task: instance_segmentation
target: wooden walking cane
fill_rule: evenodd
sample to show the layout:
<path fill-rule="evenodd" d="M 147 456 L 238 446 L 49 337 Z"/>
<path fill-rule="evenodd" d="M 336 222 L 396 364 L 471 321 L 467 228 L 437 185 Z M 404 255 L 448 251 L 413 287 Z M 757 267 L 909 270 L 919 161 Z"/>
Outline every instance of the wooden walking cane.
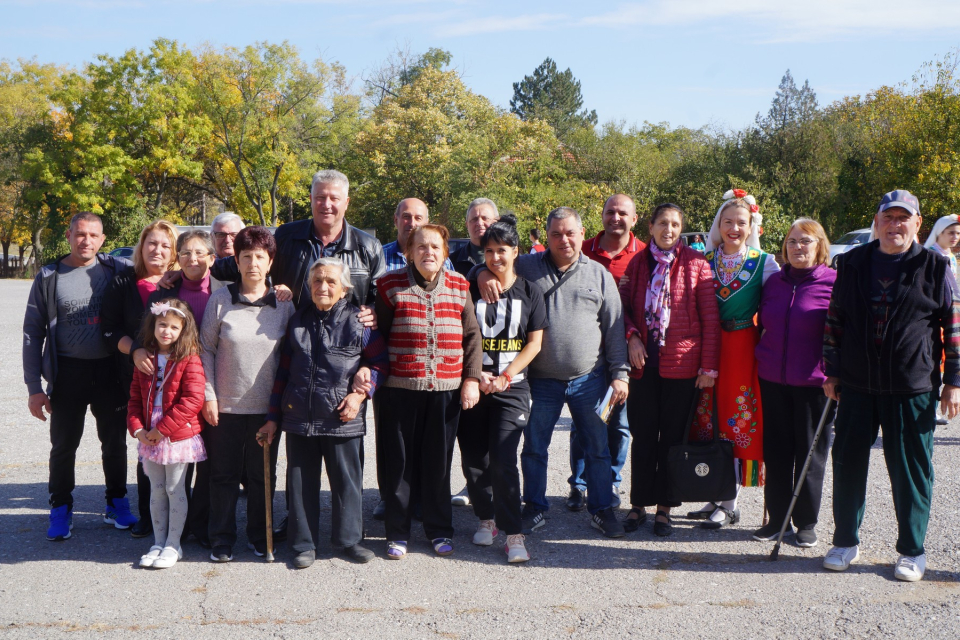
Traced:
<path fill-rule="evenodd" d="M 264 479 L 265 495 L 266 529 L 266 547 L 265 562 L 274 562 L 273 549 L 272 503 L 273 499 L 271 488 L 270 447 L 267 440 L 266 435 L 258 432 L 257 437 L 263 450 Z"/>

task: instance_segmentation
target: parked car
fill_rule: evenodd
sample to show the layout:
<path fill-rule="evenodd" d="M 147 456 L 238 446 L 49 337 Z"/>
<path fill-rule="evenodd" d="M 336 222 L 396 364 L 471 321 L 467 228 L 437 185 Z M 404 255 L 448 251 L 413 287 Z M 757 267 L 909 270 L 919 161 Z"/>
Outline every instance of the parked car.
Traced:
<path fill-rule="evenodd" d="M 681 240 L 685 245 L 689 247 L 694 241 L 695 237 L 699 235 L 704 243 L 708 235 L 708 232 L 698 231 L 694 231 L 692 232 L 687 232 L 681 233 Z"/>
<path fill-rule="evenodd" d="M 109 255 L 116 257 L 121 257 L 131 259 L 133 255 L 134 251 L 134 247 L 120 247 L 116 248 L 109 252 Z"/>
<path fill-rule="evenodd" d="M 846 252 L 855 247 L 869 242 L 871 231 L 870 227 L 849 232 L 845 234 L 831 244 L 829 258 L 829 263 L 831 267 L 836 268 L 838 256 Z"/>

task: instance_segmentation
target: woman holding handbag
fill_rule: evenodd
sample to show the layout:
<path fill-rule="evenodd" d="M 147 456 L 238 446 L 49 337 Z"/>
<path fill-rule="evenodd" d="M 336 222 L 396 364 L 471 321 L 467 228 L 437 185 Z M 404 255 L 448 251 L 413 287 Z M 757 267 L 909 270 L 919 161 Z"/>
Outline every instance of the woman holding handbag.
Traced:
<path fill-rule="evenodd" d="M 681 504 L 673 499 L 666 466 L 668 448 L 681 442 L 689 425 L 689 409 L 696 400 L 697 390 L 713 386 L 719 366 L 720 326 L 711 268 L 703 255 L 679 242 L 683 224 L 683 212 L 676 204 L 660 204 L 653 212 L 649 225 L 651 243 L 631 260 L 619 288 L 622 303 L 631 367 L 627 412 L 632 435 L 631 464 L 632 468 L 631 509 L 624 524 L 625 531 L 635 531 L 647 518 L 645 507 L 657 505 L 653 530 L 656 535 L 669 536 L 672 532 L 670 509 Z"/>

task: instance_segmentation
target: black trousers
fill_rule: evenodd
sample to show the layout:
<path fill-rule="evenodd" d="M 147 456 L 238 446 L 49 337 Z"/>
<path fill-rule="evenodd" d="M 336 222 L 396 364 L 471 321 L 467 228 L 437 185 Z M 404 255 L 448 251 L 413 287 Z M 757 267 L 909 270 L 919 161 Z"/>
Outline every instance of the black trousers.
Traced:
<path fill-rule="evenodd" d="M 690 407 L 697 397 L 696 378 L 678 379 L 662 378 L 654 367 L 646 367 L 640 380 L 631 379 L 627 404 L 628 420 L 632 437 L 631 452 L 632 481 L 630 498 L 632 506 L 641 507 L 660 505 L 668 507 L 680 506 L 680 502 L 673 501 L 666 464 L 669 447 L 683 442 L 686 429 L 690 428 L 688 421 Z"/>
<path fill-rule="evenodd" d="M 793 494 L 795 485 L 811 447 L 814 435 L 827 400 L 822 387 L 804 387 L 785 385 L 760 379 L 761 396 L 763 400 L 763 456 L 766 469 L 764 496 L 771 522 L 780 525 L 785 517 Z M 832 410 L 816 448 L 792 515 L 793 525 L 798 528 L 817 525 L 821 502 L 825 465 L 829 448 L 828 426 L 833 422 L 836 410 Z"/>
<path fill-rule="evenodd" d="M 236 513 L 239 496 L 239 483 L 243 471 L 247 473 L 247 537 L 250 542 L 262 542 L 266 540 L 266 502 L 264 484 L 263 450 L 256 442 L 256 432 L 267 422 L 264 414 L 241 414 L 219 413 L 219 425 L 206 427 L 204 431 L 209 460 L 197 464 L 197 488 L 201 483 L 200 468 L 203 463 L 209 470 L 207 488 L 209 499 L 207 529 L 194 528 L 193 533 L 208 531 L 211 545 L 233 547 L 236 542 Z M 271 448 L 271 475 L 275 475 L 280 438 L 275 438 Z M 195 487 L 191 511 L 197 503 L 198 489 Z"/>
<path fill-rule="evenodd" d="M 105 483 L 105 500 L 126 497 L 126 436 L 127 395 L 117 381 L 115 360 L 111 357 L 93 360 L 58 357 L 58 369 L 51 398 L 50 434 L 51 448 L 49 463 L 48 489 L 50 506 L 54 508 L 73 504 L 72 492 L 75 487 L 75 471 L 76 453 L 82 438 L 88 405 L 96 420 L 97 432 L 101 445 L 101 457 Z M 145 506 L 149 512 L 149 495 Z"/>
<path fill-rule="evenodd" d="M 360 543 L 363 537 L 362 495 L 363 473 L 361 457 L 363 436 L 344 437 L 326 436 L 304 436 L 287 432 L 288 496 L 288 523 L 291 548 L 298 553 L 316 549 L 319 537 L 321 473 L 324 461 L 331 492 L 331 544 L 338 547 L 349 547 Z"/>
<path fill-rule="evenodd" d="M 462 412 L 457 435 L 461 453 L 462 467 L 474 513 L 481 520 L 495 519 L 497 527 L 509 535 L 522 533 L 521 517 L 520 476 L 518 468 L 518 449 L 522 433 L 530 413 L 530 390 L 525 381 L 505 391 L 492 395 L 484 394 L 474 408 Z"/>
<path fill-rule="evenodd" d="M 422 506 L 424 531 L 429 539 L 451 538 L 453 534 L 450 486 L 451 456 L 461 411 L 459 390 L 447 391 L 417 391 L 385 387 L 376 392 L 382 394 L 380 408 L 380 423 L 377 430 L 377 452 L 378 480 L 386 506 L 385 528 L 388 541 L 409 540 L 411 521 L 411 487 L 418 486 Z"/>

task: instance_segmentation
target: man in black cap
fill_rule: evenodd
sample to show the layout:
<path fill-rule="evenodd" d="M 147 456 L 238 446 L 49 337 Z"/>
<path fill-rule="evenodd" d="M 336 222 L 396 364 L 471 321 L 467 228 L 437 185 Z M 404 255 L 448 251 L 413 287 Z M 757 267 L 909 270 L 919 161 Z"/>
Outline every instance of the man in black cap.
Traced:
<path fill-rule="evenodd" d="M 834 546 L 824 558 L 824 568 L 841 572 L 859 557 L 859 529 L 863 519 L 870 451 L 882 427 L 884 455 L 890 478 L 899 531 L 896 548 L 900 554 L 894 577 L 910 582 L 922 579 L 926 564 L 924 545 L 932 497 L 933 473 L 932 455 L 940 375 L 941 354 L 945 354 L 944 386 L 939 398 L 943 413 L 953 419 L 960 406 L 960 301 L 947 257 L 926 250 L 915 240 L 921 224 L 919 200 L 906 190 L 895 190 L 883 196 L 873 223 L 873 241 L 842 255 L 827 317 L 823 349 L 827 379 L 823 386 L 827 396 L 839 402 L 832 453 L 833 473 Z"/>

